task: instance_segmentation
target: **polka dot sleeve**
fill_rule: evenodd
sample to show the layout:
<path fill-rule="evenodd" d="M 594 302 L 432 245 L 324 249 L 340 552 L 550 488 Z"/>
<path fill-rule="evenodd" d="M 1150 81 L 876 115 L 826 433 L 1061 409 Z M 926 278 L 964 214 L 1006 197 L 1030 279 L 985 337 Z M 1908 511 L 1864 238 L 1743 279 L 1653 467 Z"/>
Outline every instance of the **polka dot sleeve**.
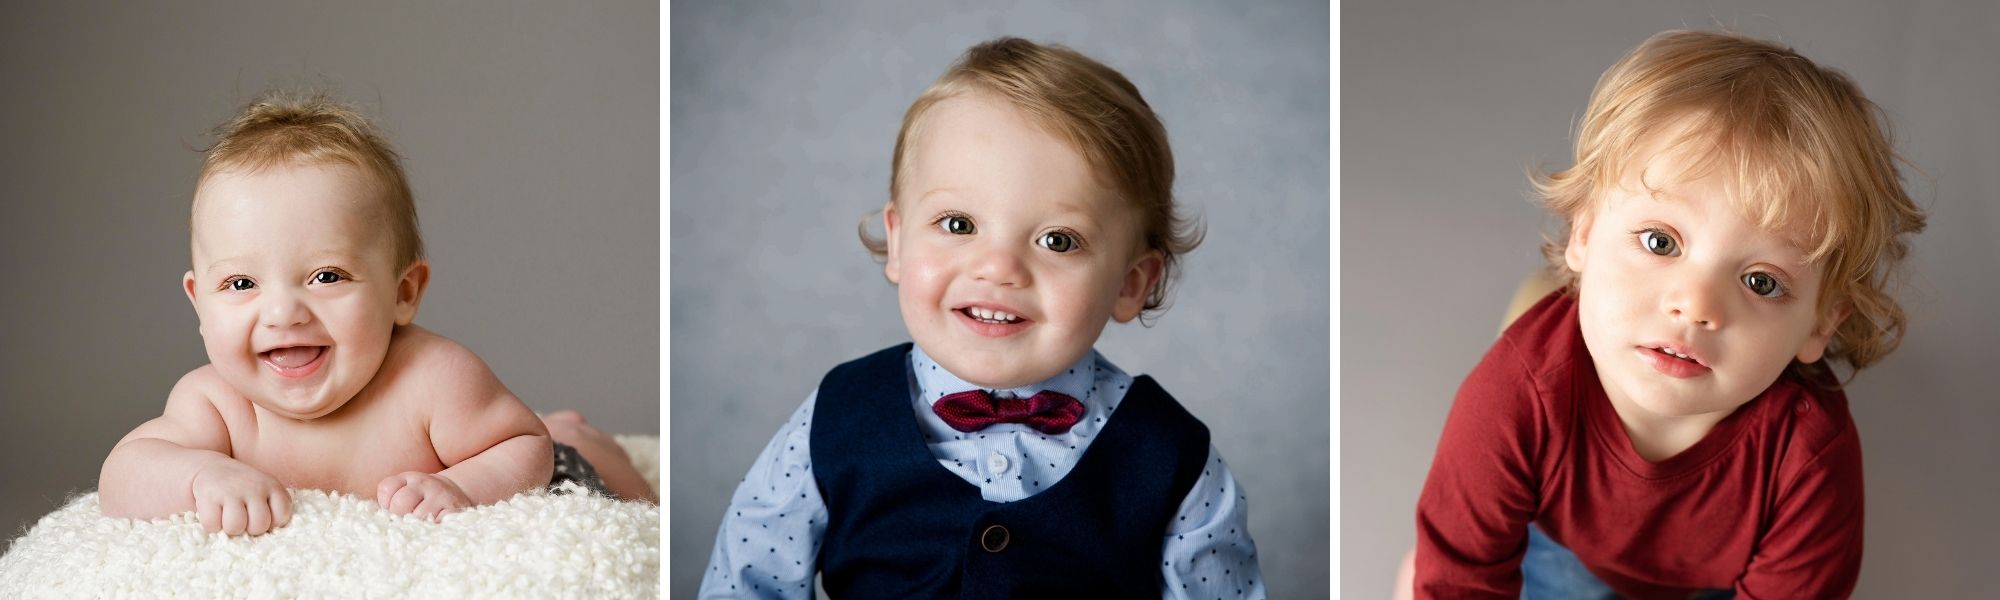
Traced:
<path fill-rule="evenodd" d="M 698 595 L 702 598 L 813 598 L 817 551 L 829 517 L 811 473 L 809 441 L 811 417 L 816 398 L 816 391 L 791 417 L 759 455 L 735 491 L 721 524 Z"/>
<path fill-rule="evenodd" d="M 1162 566 L 1165 598 L 1263 599 L 1267 597 L 1257 557 L 1255 544 L 1248 531 L 1248 505 L 1246 496 L 1217 450 L 1211 445 L 1204 471 L 1182 502 L 1174 520 L 1170 522 L 1163 547 Z"/>

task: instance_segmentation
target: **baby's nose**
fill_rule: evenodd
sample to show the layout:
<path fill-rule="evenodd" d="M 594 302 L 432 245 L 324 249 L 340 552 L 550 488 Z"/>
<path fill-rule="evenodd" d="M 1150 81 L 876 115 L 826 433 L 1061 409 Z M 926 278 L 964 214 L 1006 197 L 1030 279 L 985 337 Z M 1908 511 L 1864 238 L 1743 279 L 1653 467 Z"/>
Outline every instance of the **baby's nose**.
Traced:
<path fill-rule="evenodd" d="M 289 327 L 308 323 L 312 320 L 310 308 L 294 295 L 280 292 L 266 294 L 261 319 L 263 326 L 270 328 Z"/>

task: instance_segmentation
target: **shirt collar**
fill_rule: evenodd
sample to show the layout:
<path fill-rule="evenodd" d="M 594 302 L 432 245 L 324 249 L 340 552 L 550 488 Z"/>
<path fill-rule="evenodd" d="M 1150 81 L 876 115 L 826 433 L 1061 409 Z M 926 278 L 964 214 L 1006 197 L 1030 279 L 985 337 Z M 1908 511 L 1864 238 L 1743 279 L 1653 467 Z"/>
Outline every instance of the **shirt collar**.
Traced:
<path fill-rule="evenodd" d="M 1098 360 L 1098 353 L 1093 348 L 1067 369 L 1046 380 L 1021 387 L 986 390 L 998 396 L 1024 398 L 1045 390 L 1059 392 L 1088 403 L 1088 394 L 1093 387 Z M 939 365 L 918 346 L 912 346 L 911 361 L 920 397 L 930 406 L 946 395 L 974 389 L 985 389 L 958 377 Z"/>

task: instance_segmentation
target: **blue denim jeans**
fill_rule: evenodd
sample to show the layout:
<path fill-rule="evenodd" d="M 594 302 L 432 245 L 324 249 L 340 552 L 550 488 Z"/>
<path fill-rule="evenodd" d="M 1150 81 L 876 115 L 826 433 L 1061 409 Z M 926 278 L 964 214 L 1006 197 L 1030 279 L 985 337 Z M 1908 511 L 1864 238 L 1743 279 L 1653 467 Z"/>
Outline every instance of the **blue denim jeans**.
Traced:
<path fill-rule="evenodd" d="M 1612 600 L 1620 598 L 1613 590 L 1587 570 L 1574 553 L 1548 537 L 1537 526 L 1530 524 L 1528 544 L 1521 567 L 1524 580 L 1521 598 L 1525 600 Z M 1693 596 L 1690 600 L 1725 600 L 1733 598 L 1732 590 L 1706 590 Z"/>

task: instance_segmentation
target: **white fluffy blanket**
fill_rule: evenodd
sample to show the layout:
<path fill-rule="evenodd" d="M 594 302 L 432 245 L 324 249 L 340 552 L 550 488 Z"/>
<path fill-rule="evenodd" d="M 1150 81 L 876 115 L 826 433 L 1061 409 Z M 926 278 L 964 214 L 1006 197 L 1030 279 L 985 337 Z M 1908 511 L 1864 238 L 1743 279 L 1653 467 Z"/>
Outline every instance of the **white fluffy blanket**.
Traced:
<path fill-rule="evenodd" d="M 659 507 L 641 502 L 618 502 L 578 488 L 570 496 L 531 491 L 502 502 L 449 515 L 440 524 L 388 514 L 372 501 L 314 490 L 292 490 L 296 514 L 289 525 L 266 535 L 246 538 L 204 533 L 191 512 L 150 522 L 103 517 L 95 493 L 83 494 L 40 520 L 0 558 L 0 598 L 180 597 L 199 598 L 634 598 L 659 596 Z M 616 436 L 655 490 L 659 489 L 658 438 L 648 436 Z"/>

